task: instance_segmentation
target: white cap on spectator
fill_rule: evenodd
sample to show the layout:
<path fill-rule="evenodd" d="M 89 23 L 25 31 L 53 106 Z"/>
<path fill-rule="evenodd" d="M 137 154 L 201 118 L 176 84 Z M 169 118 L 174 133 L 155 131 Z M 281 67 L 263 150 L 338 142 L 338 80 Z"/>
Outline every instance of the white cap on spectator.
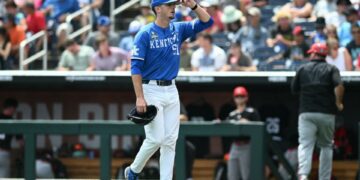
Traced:
<path fill-rule="evenodd" d="M 140 3 L 140 7 L 146 7 L 150 8 L 151 7 L 150 4 L 149 0 L 141 0 Z"/>
<path fill-rule="evenodd" d="M 68 35 L 73 31 L 73 30 L 72 26 L 66 23 L 63 23 L 59 25 L 56 31 L 56 35 L 59 36 L 62 31 L 65 31 L 67 36 Z"/>
<path fill-rule="evenodd" d="M 260 12 L 259 8 L 255 7 L 250 7 L 248 10 L 248 14 L 252 16 L 261 16 L 261 10 Z"/>
<path fill-rule="evenodd" d="M 219 6 L 219 0 L 203 0 L 199 3 L 200 5 L 200 6 L 204 7 Z"/>
<path fill-rule="evenodd" d="M 232 5 L 229 5 L 225 7 L 223 13 L 222 18 L 221 16 L 221 21 L 226 24 L 235 22 L 239 20 L 242 20 L 243 16 L 242 12 L 236 8 L 236 7 Z"/>
<path fill-rule="evenodd" d="M 142 25 L 139 21 L 135 20 L 131 22 L 129 26 L 128 32 L 131 33 L 137 33 L 140 29 Z"/>

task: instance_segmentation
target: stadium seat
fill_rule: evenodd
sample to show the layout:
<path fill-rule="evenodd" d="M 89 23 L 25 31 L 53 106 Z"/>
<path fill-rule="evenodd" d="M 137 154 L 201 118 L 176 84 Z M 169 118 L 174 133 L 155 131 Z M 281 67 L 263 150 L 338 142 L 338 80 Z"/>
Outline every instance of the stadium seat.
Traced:
<path fill-rule="evenodd" d="M 272 6 L 282 6 L 287 3 L 291 1 L 289 0 L 269 0 L 269 3 L 268 4 Z"/>
<path fill-rule="evenodd" d="M 222 32 L 218 33 L 212 35 L 213 41 L 214 44 L 224 49 L 224 51 L 227 51 L 229 48 L 231 44 L 231 40 L 229 40 L 226 33 L 220 33 Z"/>

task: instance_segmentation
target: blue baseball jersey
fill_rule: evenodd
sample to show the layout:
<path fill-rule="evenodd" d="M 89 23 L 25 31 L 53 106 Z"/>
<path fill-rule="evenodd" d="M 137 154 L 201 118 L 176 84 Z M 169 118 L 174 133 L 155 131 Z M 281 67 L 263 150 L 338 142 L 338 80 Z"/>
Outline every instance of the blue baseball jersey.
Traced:
<path fill-rule="evenodd" d="M 179 71 L 180 57 L 180 51 L 181 43 L 190 37 L 194 36 L 199 32 L 209 27 L 213 24 L 213 20 L 211 19 L 207 22 L 203 22 L 199 20 L 195 20 L 187 22 L 171 22 L 167 28 L 160 27 L 154 23 L 151 23 L 142 28 L 135 37 L 131 60 L 131 75 L 140 74 L 144 80 L 170 80 L 175 79 Z"/>

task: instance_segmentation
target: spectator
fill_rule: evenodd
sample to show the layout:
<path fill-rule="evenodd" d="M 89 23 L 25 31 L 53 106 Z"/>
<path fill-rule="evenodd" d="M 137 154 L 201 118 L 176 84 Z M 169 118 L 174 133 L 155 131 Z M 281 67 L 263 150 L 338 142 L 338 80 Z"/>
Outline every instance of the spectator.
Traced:
<path fill-rule="evenodd" d="M 57 42 L 56 43 L 56 47 L 58 51 L 59 52 L 63 52 L 65 49 L 65 45 L 66 41 L 69 37 L 69 36 L 72 31 L 72 26 L 70 24 L 66 23 L 63 23 L 59 25 L 56 31 Z"/>
<path fill-rule="evenodd" d="M 14 65 L 13 68 L 14 68 L 18 65 L 19 51 L 21 41 L 25 40 L 26 36 L 25 31 L 22 26 L 16 25 L 14 16 L 10 14 L 8 14 L 5 20 L 5 22 L 4 26 L 6 29 L 8 33 L 10 39 L 11 45 L 11 51 L 10 55 L 12 59 Z"/>
<path fill-rule="evenodd" d="M 315 5 L 313 12 L 313 16 L 316 17 L 324 17 L 333 12 L 336 11 L 336 0 L 318 0 Z"/>
<path fill-rule="evenodd" d="M 0 178 L 10 178 L 10 159 L 11 141 L 14 136 L 15 135 L 9 134 L 0 134 Z M 4 101 L 2 113 L 0 115 L 0 120 L 7 119 L 9 120 L 12 119 L 16 112 L 18 106 L 18 102 L 17 100 L 12 98 L 9 98 Z M 16 139 L 19 141 L 21 146 L 23 145 L 22 136 L 18 135 L 16 135 Z"/>
<path fill-rule="evenodd" d="M 63 71 L 76 70 L 74 71 L 81 70 L 85 70 L 89 67 L 91 56 L 95 53 L 92 47 L 87 46 L 83 45 L 80 46 L 76 41 L 69 39 L 68 39 L 65 44 L 66 50 L 62 53 L 58 67 L 58 70 Z"/>
<path fill-rule="evenodd" d="M 149 0 L 141 0 L 140 3 L 140 12 L 141 14 L 136 17 L 135 20 L 139 21 L 142 25 L 146 25 L 147 24 L 155 21 L 155 16 L 151 9 L 150 5 Z"/>
<path fill-rule="evenodd" d="M 254 66 L 253 67 L 251 58 L 242 51 L 241 44 L 238 42 L 233 42 L 230 48 L 229 53 L 227 60 L 227 63 L 224 67 L 223 65 L 222 71 L 255 71 L 257 70 L 256 66 Z"/>
<path fill-rule="evenodd" d="M 318 17 L 315 22 L 315 27 L 316 31 L 313 37 L 312 38 L 312 43 L 326 43 L 326 42 L 325 25 L 326 27 L 325 19 L 324 17 Z"/>
<path fill-rule="evenodd" d="M 21 26 L 24 29 L 26 29 L 26 23 L 24 14 L 18 10 L 18 8 L 16 4 L 13 0 L 7 0 L 5 4 L 5 6 L 7 14 L 10 14 L 14 16 L 15 17 L 15 21 L 16 25 L 17 25 Z"/>
<path fill-rule="evenodd" d="M 55 176 L 53 170 L 52 163 L 51 165 L 52 156 L 50 152 L 46 150 L 42 151 L 39 156 L 36 160 L 36 177 L 39 178 L 44 178 L 51 179 L 55 178 Z"/>
<path fill-rule="evenodd" d="M 246 180 L 250 179 L 249 173 L 250 171 L 250 150 L 251 148 L 249 143 L 250 139 L 249 137 L 238 137 L 232 144 L 230 150 L 230 155 L 228 163 L 228 176 L 227 176 L 229 180 L 235 180 L 242 179 Z M 227 119 L 231 122 L 242 122 L 257 121 L 261 121 L 260 116 L 257 110 L 247 105 L 249 96 L 247 91 L 245 87 L 239 86 L 234 89 L 233 93 L 234 101 L 236 105 L 236 109 L 231 112 L 230 113 Z"/>
<path fill-rule="evenodd" d="M 63 22 L 65 22 L 67 14 L 75 12 L 80 9 L 80 7 L 78 1 L 79 0 L 47 0 L 43 3 L 42 8 L 45 14 L 49 14 L 50 18 L 55 22 L 55 27 L 59 24 Z M 78 29 L 76 28 L 74 27 L 74 29 Z"/>
<path fill-rule="evenodd" d="M 9 38 L 9 37 L 5 28 L 1 27 L 0 28 L 0 68 L 3 70 L 7 70 L 12 69 L 12 63 L 13 63 L 9 57 L 11 50 L 11 44 Z"/>
<path fill-rule="evenodd" d="M 326 38 L 328 39 L 330 38 L 339 39 L 337 35 L 337 30 L 335 25 L 329 24 L 331 25 L 327 25 L 325 30 Z"/>
<path fill-rule="evenodd" d="M 346 10 L 351 4 L 350 0 L 337 0 L 336 2 L 337 8 L 336 6 L 336 11 L 334 11 L 329 14 L 328 13 L 325 17 L 327 26 L 328 25 L 333 25 L 336 27 L 340 27 L 342 23 L 344 23 L 346 20 L 344 13 Z"/>
<path fill-rule="evenodd" d="M 282 7 L 280 11 L 285 11 L 290 13 L 293 20 L 295 21 L 298 19 L 310 18 L 311 16 L 312 11 L 313 7 L 311 3 L 306 0 L 294 0 L 286 4 Z"/>
<path fill-rule="evenodd" d="M 125 50 L 130 53 L 133 47 L 134 38 L 136 34 L 141 28 L 141 26 L 142 26 L 140 22 L 136 20 L 133 20 L 129 25 L 128 31 L 129 35 L 121 39 L 119 45 L 120 48 Z"/>
<path fill-rule="evenodd" d="M 44 15 L 41 11 L 36 11 L 35 8 L 34 4 L 31 2 L 27 2 L 24 7 L 23 9 L 26 15 L 26 19 L 27 31 L 33 33 L 31 34 L 35 34 L 43 30 L 46 30 L 46 19 Z"/>
<path fill-rule="evenodd" d="M 271 29 L 270 30 L 270 36 L 267 40 L 267 42 L 268 46 L 273 47 L 277 45 L 283 50 L 281 51 L 286 51 L 292 45 L 293 37 L 292 30 L 293 32 L 292 25 L 291 16 L 289 12 L 285 11 L 279 11 L 273 18 L 273 20 L 278 23 Z"/>
<path fill-rule="evenodd" d="M 99 50 L 92 56 L 89 68 L 87 70 L 91 71 L 94 70 L 101 71 L 99 70 L 105 71 L 103 70 L 112 71 L 114 70 L 119 71 L 123 71 L 127 69 L 127 63 L 129 59 L 129 52 L 128 54 L 125 50 L 115 47 L 109 47 L 108 40 L 105 35 L 101 35 L 97 37 L 96 42 L 96 46 Z"/>
<path fill-rule="evenodd" d="M 305 40 L 305 35 L 303 29 L 300 27 L 302 26 L 296 26 L 293 31 L 294 39 L 293 45 L 291 48 L 290 52 L 290 56 L 293 61 L 302 61 L 307 59 L 308 57 L 307 50 L 308 52 L 309 46 Z"/>
<path fill-rule="evenodd" d="M 191 71 L 191 57 L 193 53 L 191 49 L 190 47 L 189 49 L 189 42 L 190 41 L 186 40 L 182 43 L 180 51 L 180 70 L 185 71 Z"/>
<path fill-rule="evenodd" d="M 339 47 L 339 43 L 337 39 L 331 38 L 327 40 L 327 45 L 329 49 L 329 53 L 326 58 L 327 63 L 331 64 L 335 66 L 341 71 L 352 71 L 352 62 L 351 57 L 349 53 L 346 48 L 342 47 Z"/>
<path fill-rule="evenodd" d="M 111 31 L 111 22 L 109 17 L 105 16 L 100 16 L 97 21 L 97 25 L 98 30 L 89 34 L 84 43 L 84 45 L 95 47 L 95 45 L 96 37 L 97 37 L 102 34 L 103 35 L 105 35 L 109 40 L 109 44 L 114 47 L 118 46 L 119 41 L 118 36 L 115 32 Z"/>
<path fill-rule="evenodd" d="M 357 10 L 351 7 L 352 8 L 348 8 L 344 13 L 346 16 L 346 22 L 342 23 L 340 27 L 338 29 L 338 35 L 341 47 L 345 47 L 352 39 L 351 28 L 352 24 L 356 24 L 354 23 L 360 24 L 360 15 L 359 15 Z"/>
<path fill-rule="evenodd" d="M 358 24 L 354 24 L 351 29 L 351 31 L 353 39 L 350 43 L 346 45 L 346 47 L 351 56 L 352 61 L 354 62 L 358 61 L 358 60 L 360 56 L 360 25 Z M 360 63 L 359 61 L 358 63 Z"/>
<path fill-rule="evenodd" d="M 213 34 L 224 31 L 224 26 L 221 20 L 222 14 L 223 14 L 221 10 L 220 8 L 219 10 L 219 0 L 204 0 L 200 2 L 200 6 L 204 8 L 209 14 L 212 18 L 213 18 L 214 22 L 212 26 L 205 31 L 208 33 Z"/>
<path fill-rule="evenodd" d="M 225 65 L 226 61 L 226 54 L 223 49 L 213 44 L 213 40 L 210 34 L 200 34 L 197 39 L 197 44 L 198 42 L 199 47 L 193 54 L 191 60 L 191 64 L 193 71 L 218 71 Z"/>
<path fill-rule="evenodd" d="M 236 37 L 235 38 L 236 40 L 241 42 L 243 52 L 247 53 L 252 56 L 253 56 L 256 49 L 266 46 L 266 41 L 268 37 L 268 34 L 266 28 L 262 27 L 260 23 L 261 13 L 259 9 L 255 7 L 251 7 L 248 11 L 248 24 L 240 29 L 237 33 Z"/>
<path fill-rule="evenodd" d="M 226 33 L 229 40 L 233 40 L 235 37 L 236 32 L 241 28 L 242 24 L 242 22 L 245 22 L 242 12 L 234 7 L 236 6 L 229 5 L 224 8 L 224 12 L 221 18 L 222 23 L 224 24 Z"/>

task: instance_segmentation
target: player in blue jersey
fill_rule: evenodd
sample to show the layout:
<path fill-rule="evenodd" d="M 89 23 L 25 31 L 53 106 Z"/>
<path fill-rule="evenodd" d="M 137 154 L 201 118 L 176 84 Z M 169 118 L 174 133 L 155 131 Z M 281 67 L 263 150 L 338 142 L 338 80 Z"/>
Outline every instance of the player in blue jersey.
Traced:
<path fill-rule="evenodd" d="M 136 96 L 136 106 L 138 112 L 146 112 L 146 106 L 152 104 L 158 108 L 158 113 L 154 120 L 144 127 L 146 135 L 146 138 L 143 143 L 131 166 L 125 169 L 125 177 L 130 180 L 137 179 L 137 175 L 141 172 L 150 157 L 160 148 L 160 180 L 171 180 L 173 175 L 173 171 L 176 141 L 178 136 L 180 120 L 179 121 L 180 108 L 178 92 L 174 80 L 179 72 L 180 54 L 181 43 L 190 37 L 194 37 L 199 32 L 209 27 L 213 24 L 213 20 L 206 11 L 199 6 L 194 0 L 153 0 L 151 4 L 153 10 L 156 15 L 156 21 L 145 26 L 136 35 L 132 52 L 131 65 L 131 74 Z M 181 3 L 184 6 L 191 8 L 196 14 L 199 19 L 189 22 L 170 22 L 174 18 L 176 5 Z"/>

